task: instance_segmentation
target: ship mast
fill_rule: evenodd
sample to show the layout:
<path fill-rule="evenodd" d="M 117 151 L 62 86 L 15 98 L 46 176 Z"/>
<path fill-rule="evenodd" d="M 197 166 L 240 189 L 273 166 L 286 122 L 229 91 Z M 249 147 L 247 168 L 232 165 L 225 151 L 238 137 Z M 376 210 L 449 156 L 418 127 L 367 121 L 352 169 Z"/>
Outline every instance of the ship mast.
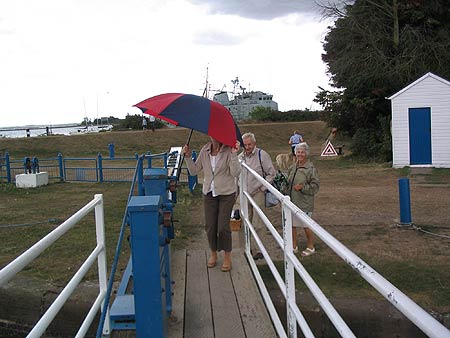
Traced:
<path fill-rule="evenodd" d="M 208 91 L 208 85 L 209 87 L 208 78 L 208 74 L 209 70 L 207 65 L 206 70 L 206 74 L 205 85 L 204 89 L 203 94 L 202 96 L 206 98 L 209 98 Z"/>

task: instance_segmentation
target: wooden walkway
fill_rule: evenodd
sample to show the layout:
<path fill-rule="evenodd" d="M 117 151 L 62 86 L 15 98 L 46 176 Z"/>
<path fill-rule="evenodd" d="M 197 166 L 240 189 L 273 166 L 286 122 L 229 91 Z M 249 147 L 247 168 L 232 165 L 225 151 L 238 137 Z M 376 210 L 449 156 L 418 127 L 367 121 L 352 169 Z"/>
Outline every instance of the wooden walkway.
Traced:
<path fill-rule="evenodd" d="M 232 270 L 226 273 L 221 271 L 222 255 L 219 254 L 218 263 L 215 268 L 210 269 L 206 268 L 207 258 L 207 251 L 186 249 L 172 252 L 172 276 L 174 283 L 173 309 L 168 325 L 168 338 L 278 338 L 276 334 L 260 293 L 242 249 L 233 249 L 232 258 Z M 112 337 L 117 338 L 121 337 L 128 338 L 135 337 L 135 331 L 114 331 Z"/>
<path fill-rule="evenodd" d="M 175 281 L 172 320 L 169 325 L 169 338 L 276 338 L 277 336 L 247 261 L 241 249 L 234 249 L 232 256 L 232 272 L 225 273 L 219 270 L 222 262 L 220 254 L 217 266 L 211 269 L 206 268 L 207 258 L 207 252 L 203 250 L 183 250 L 175 252 L 172 256 L 173 262 L 172 276 Z"/>

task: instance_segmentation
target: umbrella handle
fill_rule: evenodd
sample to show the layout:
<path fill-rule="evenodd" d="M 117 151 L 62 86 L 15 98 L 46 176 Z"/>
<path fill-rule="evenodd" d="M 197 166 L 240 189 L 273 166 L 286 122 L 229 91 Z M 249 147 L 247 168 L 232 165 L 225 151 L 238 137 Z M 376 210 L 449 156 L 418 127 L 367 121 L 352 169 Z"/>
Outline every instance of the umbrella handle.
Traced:
<path fill-rule="evenodd" d="M 178 183 L 181 172 L 182 167 L 184 160 L 184 156 L 185 158 L 184 152 L 183 152 L 180 163 L 179 170 L 177 172 L 177 181 Z M 187 140 L 186 143 L 188 146 L 193 132 L 193 129 L 190 129 L 189 135 Z"/>

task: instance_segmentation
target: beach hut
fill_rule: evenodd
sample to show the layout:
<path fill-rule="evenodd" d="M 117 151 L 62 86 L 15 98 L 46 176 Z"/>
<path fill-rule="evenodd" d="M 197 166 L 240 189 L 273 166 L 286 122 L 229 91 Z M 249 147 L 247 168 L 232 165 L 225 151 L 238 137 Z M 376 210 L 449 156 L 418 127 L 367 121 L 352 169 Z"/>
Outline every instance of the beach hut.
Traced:
<path fill-rule="evenodd" d="M 423 76 L 390 97 L 392 110 L 392 135 L 393 167 L 397 168 L 406 166 L 417 167 L 433 167 L 450 168 L 450 82 L 432 73 L 428 73 Z"/>

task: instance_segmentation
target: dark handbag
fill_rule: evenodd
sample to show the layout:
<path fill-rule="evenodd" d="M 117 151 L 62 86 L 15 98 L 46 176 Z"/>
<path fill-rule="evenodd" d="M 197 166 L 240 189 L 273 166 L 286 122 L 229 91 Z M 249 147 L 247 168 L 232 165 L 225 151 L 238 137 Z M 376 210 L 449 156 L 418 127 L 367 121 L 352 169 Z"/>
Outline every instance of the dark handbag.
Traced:
<path fill-rule="evenodd" d="M 280 202 L 280 201 L 273 193 L 268 190 L 266 190 L 265 193 L 265 207 L 267 208 L 275 206 L 279 204 Z"/>

